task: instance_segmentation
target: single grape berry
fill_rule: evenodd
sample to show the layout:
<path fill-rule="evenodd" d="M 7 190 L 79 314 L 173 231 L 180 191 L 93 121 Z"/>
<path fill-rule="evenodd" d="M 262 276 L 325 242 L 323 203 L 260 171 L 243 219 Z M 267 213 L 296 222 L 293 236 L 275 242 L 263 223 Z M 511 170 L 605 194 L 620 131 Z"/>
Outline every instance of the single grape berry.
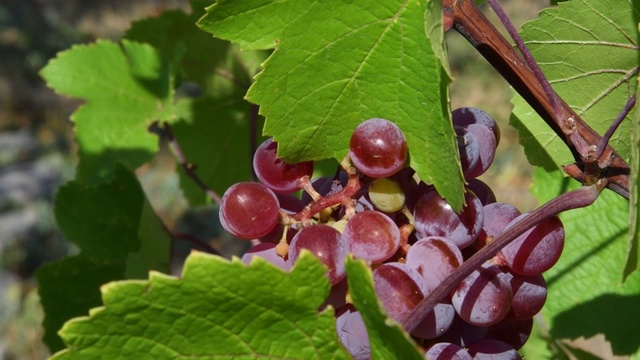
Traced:
<path fill-rule="evenodd" d="M 309 161 L 292 164 L 287 163 L 277 157 L 277 143 L 270 138 L 266 140 L 257 148 L 253 158 L 253 167 L 256 175 L 261 182 L 274 191 L 280 193 L 291 193 L 299 190 L 298 180 L 304 176 L 311 176 L 313 172 L 313 162 Z"/>
<path fill-rule="evenodd" d="M 387 120 L 379 118 L 374 118 L 365 121 L 356 127 L 351 136 L 349 153 L 354 166 L 365 175 L 376 178 L 388 177 L 399 171 L 404 165 L 407 155 L 407 145 L 405 136 L 399 127 L 393 123 Z"/>
<path fill-rule="evenodd" d="M 328 269 L 327 276 L 330 280 L 332 285 L 334 285 L 341 281 L 345 276 L 345 269 L 344 260 L 347 256 L 349 251 L 348 247 L 341 234 L 337 229 L 328 225 L 318 224 L 306 227 L 299 231 L 292 239 L 289 250 L 289 260 L 293 263 L 295 263 L 303 249 L 306 249 L 313 253 Z"/>
<path fill-rule="evenodd" d="M 348 220 L 343 231 L 343 236 L 348 245 L 351 252 L 355 257 L 375 263 L 380 263 L 389 258 L 398 250 L 400 243 L 400 232 L 396 224 L 388 217 L 382 213 L 375 211 L 363 211 L 357 213 Z"/>
<path fill-rule="evenodd" d="M 248 239 L 255 239 L 266 235 L 275 228 L 279 220 L 279 205 L 277 197 L 272 191 L 263 184 L 252 182 L 241 182 L 233 185 L 224 193 L 219 211 L 220 222 L 224 229 L 231 234 L 239 238 Z"/>
<path fill-rule="evenodd" d="M 473 107 L 462 107 L 452 111 L 452 121 L 455 126 L 466 127 L 471 124 L 481 124 L 489 128 L 494 133 L 496 145 L 500 142 L 500 130 L 493 117 L 481 109 Z"/>
<path fill-rule="evenodd" d="M 513 241 L 507 245 L 499 252 L 497 256 L 502 259 L 512 272 L 517 274 L 530 276 L 540 274 L 550 269 L 559 259 L 563 249 L 565 236 L 563 224 L 557 216 L 553 216 L 542 221 L 530 229 L 526 231 Z M 515 226 L 526 214 L 523 214 L 513 220 L 507 225 L 505 229 Z"/>

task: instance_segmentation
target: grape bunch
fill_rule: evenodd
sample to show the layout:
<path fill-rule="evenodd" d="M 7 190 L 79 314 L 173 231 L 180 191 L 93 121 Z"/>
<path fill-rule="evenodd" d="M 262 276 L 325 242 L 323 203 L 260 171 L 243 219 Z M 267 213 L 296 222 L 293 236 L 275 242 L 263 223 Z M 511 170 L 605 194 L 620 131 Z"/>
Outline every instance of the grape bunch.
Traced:
<path fill-rule="evenodd" d="M 478 178 L 491 166 L 500 137 L 500 130 L 491 116 L 478 108 L 459 108 L 452 115 L 463 173 L 467 183 L 462 212 L 455 212 L 433 187 L 423 182 L 407 163 L 407 145 L 405 135 L 393 122 L 378 118 L 366 120 L 356 127 L 350 139 L 349 152 L 335 176 L 312 179 L 313 162 L 287 163 L 277 157 L 277 143 L 270 138 L 259 146 L 254 156 L 253 166 L 259 181 L 234 184 L 224 194 L 220 207 L 220 221 L 228 232 L 239 238 L 252 240 L 255 244 L 241 259 L 247 263 L 257 255 L 288 272 L 304 248 L 310 251 L 325 265 L 332 290 L 323 307 L 332 306 L 335 311 L 338 337 L 354 359 L 369 359 L 370 355 L 366 329 L 358 309 L 348 301 L 344 260 L 349 254 L 370 264 L 376 293 L 388 316 L 399 323 L 411 315 L 413 309 L 464 262 L 526 216 L 511 205 L 498 202 L 490 188 Z M 426 359 L 521 359 L 517 351 L 527 341 L 533 325 L 533 317 L 543 308 L 547 293 L 542 273 L 552 267 L 559 258 L 564 244 L 564 228 L 558 217 L 552 216 L 524 232 L 466 278 L 428 313 L 417 319 L 420 324 L 409 333 L 425 349 Z"/>

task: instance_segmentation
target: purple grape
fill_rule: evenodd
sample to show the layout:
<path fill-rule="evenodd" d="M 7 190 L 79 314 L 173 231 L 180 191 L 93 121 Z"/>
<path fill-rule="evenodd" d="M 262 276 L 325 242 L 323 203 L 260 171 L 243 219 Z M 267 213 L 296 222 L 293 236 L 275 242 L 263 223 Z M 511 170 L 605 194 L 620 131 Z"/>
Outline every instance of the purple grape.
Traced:
<path fill-rule="evenodd" d="M 406 139 L 403 133 L 399 127 L 386 119 L 374 118 L 365 121 L 358 125 L 352 134 L 350 141 L 350 149 L 349 153 L 354 166 L 365 175 L 376 178 L 388 177 L 399 171 L 404 165 L 407 155 L 407 148 Z"/>
<path fill-rule="evenodd" d="M 287 163 L 277 157 L 277 143 L 270 138 L 266 140 L 257 148 L 253 158 L 253 167 L 259 180 L 274 191 L 281 193 L 291 193 L 299 190 L 298 180 L 304 176 L 311 176 L 313 172 L 313 162 L 309 161 L 292 164 Z"/>
<path fill-rule="evenodd" d="M 544 277 L 540 274 L 529 276 L 514 274 L 507 270 L 504 272 L 505 278 L 509 281 L 513 294 L 511 309 L 506 318 L 520 320 L 530 318 L 536 315 L 543 307 L 546 301 L 547 295 L 547 289 Z"/>
<path fill-rule="evenodd" d="M 466 191 L 465 196 L 465 206 L 459 214 L 454 211 L 445 199 L 441 198 L 434 189 L 424 194 L 417 202 L 414 210 L 415 226 L 417 234 L 421 237 L 436 236 L 444 237 L 453 242 L 458 248 L 462 249 L 470 245 L 477 237 L 481 229 L 483 221 L 482 205 L 476 196 L 470 191 Z"/>
<path fill-rule="evenodd" d="M 487 328 L 486 339 L 498 340 L 508 344 L 516 350 L 522 348 L 530 336 L 533 326 L 533 318 L 527 318 L 529 319 L 517 320 L 508 320 L 506 319 Z"/>
<path fill-rule="evenodd" d="M 464 280 L 459 285 L 452 295 L 452 303 L 459 316 L 464 320 L 476 326 L 489 326 L 499 322 L 506 316 L 510 309 L 512 295 L 510 285 L 499 267 L 484 263 L 481 268 L 476 270 Z"/>
<path fill-rule="evenodd" d="M 283 259 L 283 258 L 276 254 L 275 249 L 276 244 L 272 243 L 261 243 L 252 247 L 242 256 L 241 260 L 246 264 L 250 264 L 254 257 L 259 257 L 264 259 L 270 263 L 273 264 L 286 271 L 289 271 L 292 265 L 292 263 L 288 260 Z"/>
<path fill-rule="evenodd" d="M 471 124 L 467 127 L 467 131 L 475 137 L 478 148 L 478 160 L 475 165 L 467 172 L 465 172 L 465 178 L 470 179 L 476 178 L 484 173 L 488 170 L 494 159 L 496 151 L 496 141 L 494 133 L 486 126 L 478 124 Z"/>
<path fill-rule="evenodd" d="M 289 258 L 292 263 L 296 262 L 303 248 L 312 252 L 328 269 L 327 275 L 333 286 L 341 281 L 345 276 L 345 269 L 344 260 L 347 256 L 349 251 L 347 246 L 342 236 L 338 230 L 330 226 L 322 224 L 317 224 L 302 229 L 292 238 L 289 250 Z"/>
<path fill-rule="evenodd" d="M 425 359 L 430 360 L 472 360 L 471 356 L 466 350 L 459 346 L 455 344 L 451 343 L 440 342 L 433 345 L 429 348 L 425 354 Z"/>
<path fill-rule="evenodd" d="M 368 336 L 364 322 L 359 312 L 351 305 L 345 305 L 337 310 L 336 315 L 336 327 L 339 339 L 347 350 L 350 353 L 354 360 L 368 360 L 371 358 L 370 347 Z"/>
<path fill-rule="evenodd" d="M 424 279 L 428 290 L 432 291 L 441 283 L 456 269 L 462 264 L 463 260 L 461 252 L 452 242 L 445 238 L 436 236 L 431 236 L 419 240 L 412 245 L 407 253 L 405 262 L 408 267 L 417 271 Z"/>
<path fill-rule="evenodd" d="M 277 197 L 269 188 L 262 184 L 251 182 L 241 182 L 233 185 L 224 193 L 220 207 L 219 214 L 221 224 L 226 231 L 239 238 L 248 239 L 255 239 L 266 235 L 275 228 L 279 220 L 279 206 Z"/>
<path fill-rule="evenodd" d="M 446 333 L 438 339 L 440 341 L 453 343 L 462 347 L 468 347 L 469 345 L 479 341 L 485 339 L 489 328 L 477 326 L 470 324 L 461 318 L 459 315 L 455 315 L 452 323 Z"/>
<path fill-rule="evenodd" d="M 496 202 L 496 196 L 487 184 L 480 180 L 476 178 L 468 180 L 467 188 L 474 192 L 474 193 L 479 199 L 483 206 Z"/>
<path fill-rule="evenodd" d="M 480 159 L 480 146 L 477 139 L 473 133 L 462 127 L 453 127 L 457 135 L 458 147 L 460 158 L 460 162 L 465 178 L 472 178 L 470 175 L 473 170 L 477 165 Z"/>
<path fill-rule="evenodd" d="M 305 205 L 302 201 L 293 195 L 289 194 L 276 193 L 281 210 L 289 214 L 294 214 L 299 212 L 304 209 Z"/>
<path fill-rule="evenodd" d="M 522 275 L 538 275 L 551 268 L 558 260 L 562 252 L 564 244 L 564 229 L 561 220 L 556 216 L 546 219 L 524 233 L 503 248 L 498 255 L 514 273 Z M 527 214 L 523 214 L 511 222 L 506 228 L 507 229 L 515 225 Z"/>
<path fill-rule="evenodd" d="M 452 119 L 454 126 L 466 127 L 472 124 L 481 124 L 489 128 L 494 134 L 496 142 L 496 145 L 499 144 L 500 138 L 500 130 L 494 119 L 487 113 L 479 108 L 471 107 L 462 107 L 454 110 L 452 113 Z"/>
<path fill-rule="evenodd" d="M 478 237 L 479 245 L 483 246 L 491 242 L 500 235 L 504 231 L 508 224 L 516 218 L 521 215 L 520 211 L 510 204 L 502 203 L 491 203 L 483 207 L 483 212 L 484 216 L 483 219 L 482 230 Z"/>
<path fill-rule="evenodd" d="M 439 302 L 432 311 L 428 313 L 415 329 L 410 334 L 419 338 L 428 339 L 432 339 L 443 335 L 448 331 L 456 315 L 456 312 L 449 299 Z M 423 295 L 428 295 L 428 292 Z"/>
<path fill-rule="evenodd" d="M 357 258 L 376 263 L 380 263 L 389 258 L 398 250 L 400 243 L 400 232 L 397 226 L 390 218 L 383 214 L 375 211 L 362 211 L 349 218 L 342 234 L 349 247 L 351 253 Z"/>
<path fill-rule="evenodd" d="M 407 268 L 405 264 L 391 262 L 380 265 L 373 270 L 373 276 L 375 291 L 379 300 L 382 304 L 388 316 L 396 321 L 401 322 L 410 312 L 424 297 L 424 290 L 419 285 L 420 280 L 418 274 L 411 274 L 412 270 Z"/>
<path fill-rule="evenodd" d="M 473 356 L 473 359 L 482 360 L 522 360 L 522 357 L 518 354 L 516 349 L 505 343 L 497 340 L 487 339 L 489 340 L 483 340 L 469 346 L 468 350 L 469 354 Z"/>

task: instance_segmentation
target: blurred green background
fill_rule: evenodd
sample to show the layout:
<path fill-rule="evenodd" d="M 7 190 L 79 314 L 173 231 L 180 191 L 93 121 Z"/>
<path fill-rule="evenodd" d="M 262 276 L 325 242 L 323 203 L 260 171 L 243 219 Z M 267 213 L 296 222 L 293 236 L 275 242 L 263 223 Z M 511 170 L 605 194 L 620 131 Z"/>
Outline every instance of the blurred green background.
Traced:
<path fill-rule="evenodd" d="M 0 360 L 19 359 L 44 359 L 50 354 L 41 341 L 42 333 L 40 322 L 43 316 L 37 296 L 37 287 L 33 275 L 36 268 L 43 263 L 73 253 L 74 249 L 65 243 L 56 226 L 52 211 L 52 204 L 57 187 L 74 176 L 74 157 L 73 124 L 68 118 L 81 102 L 58 96 L 45 86 L 38 72 L 57 52 L 69 48 L 72 44 L 91 42 L 98 38 L 118 39 L 135 19 L 156 15 L 167 9 L 180 8 L 189 11 L 188 0 L 91 1 L 71 0 L 0 0 Z M 518 143 L 516 131 L 507 127 L 510 110 L 511 89 L 459 34 L 451 33 L 447 36 L 455 81 L 452 87 L 452 107 L 477 106 L 492 114 L 501 126 L 502 138 L 492 170 L 482 177 L 494 190 L 499 201 L 511 203 L 526 212 L 537 204 L 528 191 L 532 172 Z M 169 227 L 175 228 L 179 217 L 186 220 L 191 228 L 205 227 L 211 213 L 187 211 L 183 201 L 175 197 L 174 160 L 166 151 L 138 174 L 157 211 Z M 549 4 L 548 0 L 513 0 L 501 2 L 517 27 L 525 20 L 534 18 L 539 10 Z M 485 12 L 495 21 L 492 11 L 485 5 Z"/>

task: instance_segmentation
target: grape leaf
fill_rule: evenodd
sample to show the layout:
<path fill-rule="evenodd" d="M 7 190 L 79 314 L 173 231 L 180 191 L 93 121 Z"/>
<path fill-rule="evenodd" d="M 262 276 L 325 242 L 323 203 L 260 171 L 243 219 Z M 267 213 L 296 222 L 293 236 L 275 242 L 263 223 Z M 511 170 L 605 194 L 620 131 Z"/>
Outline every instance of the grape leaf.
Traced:
<path fill-rule="evenodd" d="M 247 100 L 260 105 L 260 113 L 266 117 L 264 133 L 279 142 L 279 155 L 292 162 L 329 158 L 342 159 L 347 152 L 351 132 L 361 121 L 375 117 L 386 118 L 396 123 L 406 134 L 410 152 L 411 165 L 425 182 L 432 183 L 454 208 L 461 210 L 463 181 L 457 149 L 450 118 L 446 85 L 450 82 L 439 59 L 433 48 L 442 48 L 442 27 L 425 23 L 428 2 L 409 2 L 398 0 L 366 0 L 319 2 L 314 0 L 298 1 L 255 0 L 242 2 L 222 0 L 207 9 L 207 14 L 198 22 L 202 28 L 218 37 L 240 44 L 245 49 L 276 48 L 247 94 Z M 427 29 L 438 42 L 432 42 L 427 35 Z M 441 17 L 429 16 L 430 21 L 441 21 Z"/>
<path fill-rule="evenodd" d="M 601 134 L 606 131 L 631 95 L 635 93 L 637 84 L 634 80 L 640 65 L 639 37 L 637 25 L 640 14 L 640 2 L 636 0 L 575 0 L 559 4 L 557 8 L 544 10 L 537 19 L 524 24 L 520 34 L 555 90 L 591 127 Z M 516 96 L 511 124 L 521 131 L 521 139 L 530 163 L 544 167 L 550 171 L 574 162 L 572 155 L 562 141 L 520 97 Z M 610 143 L 625 160 L 629 160 L 630 150 L 629 136 L 630 121 L 625 121 L 617 131 Z"/>
<path fill-rule="evenodd" d="M 93 185 L 112 179 L 114 166 L 118 161 L 124 164 L 130 169 L 134 169 L 150 159 L 157 150 L 157 138 L 146 130 L 153 121 L 160 119 L 170 120 L 173 116 L 172 99 L 173 95 L 171 71 L 168 64 L 152 46 L 125 40 L 120 44 L 104 40 L 100 40 L 93 44 L 87 45 L 75 45 L 71 49 L 61 52 L 41 71 L 41 75 L 56 92 L 87 100 L 86 104 L 82 106 L 71 116 L 75 124 L 76 137 L 79 147 L 79 162 L 77 170 L 77 179 Z"/>
<path fill-rule="evenodd" d="M 338 340 L 332 309 L 317 313 L 329 292 L 330 284 L 324 275 L 326 268 L 309 253 L 301 257 L 289 274 L 258 258 L 249 267 L 237 259 L 231 261 L 215 256 L 194 252 L 188 257 L 181 279 L 153 272 L 148 280 L 111 282 L 101 288 L 104 307 L 92 309 L 87 317 L 78 318 L 66 323 L 60 333 L 69 348 L 54 355 L 53 359 L 99 358 L 158 359 L 192 358 L 197 359 L 350 359 Z"/>
<path fill-rule="evenodd" d="M 640 265 L 640 212 L 638 200 L 640 189 L 640 179 L 638 176 L 638 170 L 640 167 L 640 107 L 636 106 L 635 111 L 632 111 L 630 136 L 631 138 L 631 158 L 630 165 L 631 169 L 630 176 L 630 195 L 629 204 L 630 220 L 628 246 L 625 269 L 624 267 L 623 278 L 626 279 L 632 273 L 637 270 Z"/>
<path fill-rule="evenodd" d="M 126 38 L 151 44 L 163 54 L 179 72 L 181 81 L 178 85 L 179 112 L 181 119 L 172 126 L 172 130 L 187 160 L 197 166 L 198 176 L 211 188 L 221 193 L 234 183 L 249 180 L 251 176 L 251 146 L 250 141 L 251 121 L 258 121 L 258 113 L 243 99 L 260 64 L 266 57 L 267 52 L 249 51 L 241 52 L 237 46 L 218 39 L 213 39 L 194 24 L 204 13 L 204 1 L 192 1 L 193 14 L 186 14 L 179 10 L 166 11 L 159 16 L 134 22 L 125 35 Z M 192 206 L 203 205 L 207 199 L 204 192 L 180 169 L 181 186 L 186 197 Z"/>
<path fill-rule="evenodd" d="M 543 313 L 549 327 L 551 336 L 556 339 L 568 338 L 575 339 L 581 336 L 589 338 L 601 332 L 611 342 L 613 353 L 618 355 L 640 354 L 640 339 L 634 331 L 640 319 L 640 272 L 632 273 L 622 285 L 620 275 L 625 262 L 626 240 L 628 229 L 629 208 L 627 200 L 611 191 L 605 190 L 593 205 L 561 214 L 566 236 L 565 247 L 558 263 L 545 274 L 548 288 L 548 296 Z M 564 178 L 560 172 L 546 173 L 540 168 L 536 172 L 533 193 L 541 201 L 546 201 L 562 193 L 581 186 L 571 178 Z"/>
<path fill-rule="evenodd" d="M 76 244 L 81 250 L 80 254 L 40 267 L 37 272 L 40 296 L 46 315 L 44 321 L 45 335 L 44 340 L 52 351 L 63 348 L 63 344 L 56 333 L 67 319 L 84 314 L 91 308 L 100 304 L 99 287 L 109 281 L 125 278 L 128 273 L 146 276 L 148 269 L 168 271 L 169 250 L 170 246 L 168 237 L 157 232 L 149 233 L 149 226 L 158 226 L 157 221 L 146 203 L 142 190 L 134 175 L 119 164 L 115 169 L 115 177 L 112 182 L 103 184 L 97 187 L 90 187 L 78 181 L 71 182 L 60 188 L 56 197 L 54 210 L 57 223 L 67 240 Z M 134 264 L 136 269 L 128 269 L 129 256 L 144 259 L 144 263 Z"/>
<path fill-rule="evenodd" d="M 374 290 L 373 280 L 370 268 L 361 260 L 355 260 L 350 257 L 346 262 L 346 267 L 349 293 L 361 315 L 365 323 L 370 343 L 372 359 L 424 359 L 418 348 L 401 326 L 388 318 L 381 308 Z"/>

